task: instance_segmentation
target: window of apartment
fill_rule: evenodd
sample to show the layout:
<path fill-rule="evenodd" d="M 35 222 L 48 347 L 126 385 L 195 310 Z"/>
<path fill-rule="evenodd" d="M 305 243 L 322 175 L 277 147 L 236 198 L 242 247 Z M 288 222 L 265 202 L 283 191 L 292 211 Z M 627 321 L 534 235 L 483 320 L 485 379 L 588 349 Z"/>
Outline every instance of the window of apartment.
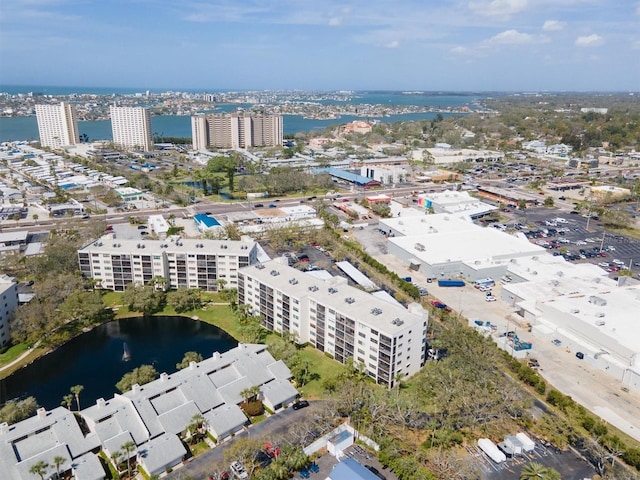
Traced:
<path fill-rule="evenodd" d="M 370 335 L 378 336 L 379 332 L 373 329 L 371 329 L 370 333 L 372 334 Z"/>
<path fill-rule="evenodd" d="M 377 344 L 379 343 L 377 339 L 373 338 L 370 338 L 371 343 L 378 345 Z"/>
<path fill-rule="evenodd" d="M 335 315 L 335 310 L 332 309 L 328 309 L 329 314 L 331 315 Z"/>
<path fill-rule="evenodd" d="M 377 356 L 372 354 L 370 354 L 369 357 L 372 360 L 377 361 Z"/>
<path fill-rule="evenodd" d="M 362 354 L 363 356 L 365 353 L 366 352 L 362 349 L 357 349 L 358 353 Z"/>

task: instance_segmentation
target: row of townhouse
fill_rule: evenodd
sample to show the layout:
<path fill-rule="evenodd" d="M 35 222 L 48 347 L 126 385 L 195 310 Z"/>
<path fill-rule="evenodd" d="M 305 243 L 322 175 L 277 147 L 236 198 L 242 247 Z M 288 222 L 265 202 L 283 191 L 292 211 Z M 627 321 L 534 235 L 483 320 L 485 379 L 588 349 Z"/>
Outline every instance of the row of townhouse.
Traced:
<path fill-rule="evenodd" d="M 167 289 L 184 288 L 198 288 L 205 291 L 216 291 L 219 287 L 220 281 L 224 281 L 227 288 L 237 288 L 238 269 L 257 262 L 258 249 L 255 241 L 247 236 L 238 241 L 195 239 L 183 239 L 178 236 L 172 236 L 164 240 L 135 240 L 99 239 L 81 248 L 78 252 L 79 266 L 84 277 L 94 279 L 98 288 L 122 291 L 130 284 L 149 284 L 153 279 L 163 278 Z"/>
<path fill-rule="evenodd" d="M 267 329 L 296 337 L 299 343 L 309 343 L 319 350 L 328 354 L 343 364 L 350 358 L 378 383 L 391 388 L 399 378 L 416 374 L 423 365 L 426 357 L 426 339 L 428 314 L 418 303 L 411 303 L 407 309 L 399 304 L 390 302 L 350 286 L 345 278 L 339 277 L 323 280 L 288 266 L 283 258 L 280 258 L 244 268 L 238 274 L 238 303 L 250 306 L 252 313 L 262 317 L 262 325 Z"/>
<path fill-rule="evenodd" d="M 181 462 L 188 454 L 181 439 L 196 415 L 201 416 L 209 434 L 220 442 L 247 427 L 248 420 L 239 405 L 244 399 L 241 392 L 255 386 L 259 387 L 259 397 L 267 408 L 276 411 L 294 401 L 298 394 L 290 381 L 291 372 L 282 361 L 275 361 L 264 345 L 240 344 L 227 352 L 214 354 L 201 362 L 193 362 L 187 367 L 172 374 L 162 373 L 159 379 L 144 385 L 134 385 L 131 390 L 107 400 L 101 398 L 93 405 L 79 412 L 77 416 L 64 407 L 58 407 L 48 411 L 42 407 L 33 417 L 12 425 L 0 424 L 0 476 L 7 480 L 32 480 L 34 476 L 30 469 L 40 461 L 49 466 L 43 471 L 44 478 L 55 477 L 56 469 L 62 474 L 71 473 L 76 480 L 103 480 L 108 477 L 98 455 L 110 460 L 119 457 L 121 466 L 129 458 L 134 459 L 148 476 L 161 474 Z M 134 444 L 130 450 L 123 452 L 123 444 Z"/>

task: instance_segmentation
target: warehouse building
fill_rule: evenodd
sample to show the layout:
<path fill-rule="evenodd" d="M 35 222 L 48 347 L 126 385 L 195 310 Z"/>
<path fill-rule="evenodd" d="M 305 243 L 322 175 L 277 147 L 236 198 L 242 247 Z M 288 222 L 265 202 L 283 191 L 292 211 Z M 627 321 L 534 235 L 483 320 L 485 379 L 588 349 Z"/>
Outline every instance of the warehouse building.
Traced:
<path fill-rule="evenodd" d="M 572 264 L 559 257 L 545 254 L 527 258 L 520 258 L 509 264 L 508 274 L 511 281 L 502 286 L 502 299 L 514 308 L 514 313 L 530 325 L 535 334 L 544 338 L 560 340 L 565 347 L 584 354 L 583 360 L 604 370 L 630 388 L 640 391 L 640 331 L 637 327 L 637 313 L 640 306 L 640 285 L 620 286 L 608 276 L 606 271 L 592 264 Z"/>
<path fill-rule="evenodd" d="M 538 255 L 545 252 L 544 248 L 530 243 L 525 237 L 506 234 L 494 228 L 479 227 L 463 215 L 435 214 L 416 217 L 400 217 L 380 220 L 379 227 L 389 235 L 387 244 L 388 252 L 403 261 L 409 268 L 419 271 L 429 278 L 444 278 L 461 277 L 472 281 L 488 277 L 498 278 L 505 274 L 512 259 Z"/>

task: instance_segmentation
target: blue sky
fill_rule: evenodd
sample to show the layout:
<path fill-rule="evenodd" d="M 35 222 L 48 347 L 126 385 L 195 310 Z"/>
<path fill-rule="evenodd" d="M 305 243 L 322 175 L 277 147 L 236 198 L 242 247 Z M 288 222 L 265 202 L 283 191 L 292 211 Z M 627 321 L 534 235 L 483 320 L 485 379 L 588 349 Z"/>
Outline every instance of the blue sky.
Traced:
<path fill-rule="evenodd" d="M 615 91 L 640 90 L 640 0 L 228 0 L 0 0 L 0 84 L 95 86 L 188 89 L 346 89 L 527 91 L 534 90 Z"/>

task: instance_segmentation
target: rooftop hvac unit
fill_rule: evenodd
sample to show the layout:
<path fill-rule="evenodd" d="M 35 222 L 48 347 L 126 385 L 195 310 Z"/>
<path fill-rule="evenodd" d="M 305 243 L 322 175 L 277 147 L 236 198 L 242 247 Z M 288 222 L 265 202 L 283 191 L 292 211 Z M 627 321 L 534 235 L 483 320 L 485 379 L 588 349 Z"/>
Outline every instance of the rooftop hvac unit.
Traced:
<path fill-rule="evenodd" d="M 381 309 L 376 307 L 371 310 L 371 314 L 376 315 L 376 316 L 382 314 L 382 310 Z"/>
<path fill-rule="evenodd" d="M 395 318 L 392 322 L 392 324 L 399 326 L 403 324 L 405 322 L 399 318 Z"/>
<path fill-rule="evenodd" d="M 353 304 L 355 301 L 356 300 L 351 297 L 347 297 L 346 299 L 345 297 L 345 302 L 349 304 Z"/>
<path fill-rule="evenodd" d="M 596 326 L 603 326 L 607 323 L 603 320 L 598 320 L 595 322 Z"/>
<path fill-rule="evenodd" d="M 571 314 L 576 314 L 580 313 L 580 310 L 576 308 L 572 309 L 570 311 Z"/>
<path fill-rule="evenodd" d="M 338 290 L 332 287 L 331 286 L 328 290 L 329 293 L 332 294 L 337 293 L 338 291 Z"/>
<path fill-rule="evenodd" d="M 257 265 L 256 263 L 256 268 L 260 270 L 264 269 L 265 267 L 262 263 L 258 263 Z"/>
<path fill-rule="evenodd" d="M 270 273 L 271 276 L 278 276 L 279 274 L 279 272 L 278 271 L 274 269 L 275 270 L 271 270 Z"/>
<path fill-rule="evenodd" d="M 294 285 L 298 284 L 298 280 L 294 278 L 290 279 L 289 282 L 290 284 Z"/>
<path fill-rule="evenodd" d="M 417 251 L 425 251 L 425 247 L 424 245 L 420 243 L 416 243 L 414 247 Z"/>
<path fill-rule="evenodd" d="M 558 271 L 557 274 L 557 276 L 561 277 L 565 274 L 561 271 Z"/>
<path fill-rule="evenodd" d="M 308 287 L 308 290 L 314 292 L 318 291 L 320 289 L 315 285 L 313 285 Z"/>
<path fill-rule="evenodd" d="M 590 302 L 589 303 L 600 306 L 606 306 L 608 302 L 604 298 L 596 296 L 590 296 L 588 300 Z"/>
<path fill-rule="evenodd" d="M 538 260 L 538 256 L 534 256 L 533 255 L 532 260 L 536 261 L 534 260 Z"/>
<path fill-rule="evenodd" d="M 597 318 L 601 318 L 605 317 L 605 313 L 601 312 L 599 312 L 595 315 Z"/>

